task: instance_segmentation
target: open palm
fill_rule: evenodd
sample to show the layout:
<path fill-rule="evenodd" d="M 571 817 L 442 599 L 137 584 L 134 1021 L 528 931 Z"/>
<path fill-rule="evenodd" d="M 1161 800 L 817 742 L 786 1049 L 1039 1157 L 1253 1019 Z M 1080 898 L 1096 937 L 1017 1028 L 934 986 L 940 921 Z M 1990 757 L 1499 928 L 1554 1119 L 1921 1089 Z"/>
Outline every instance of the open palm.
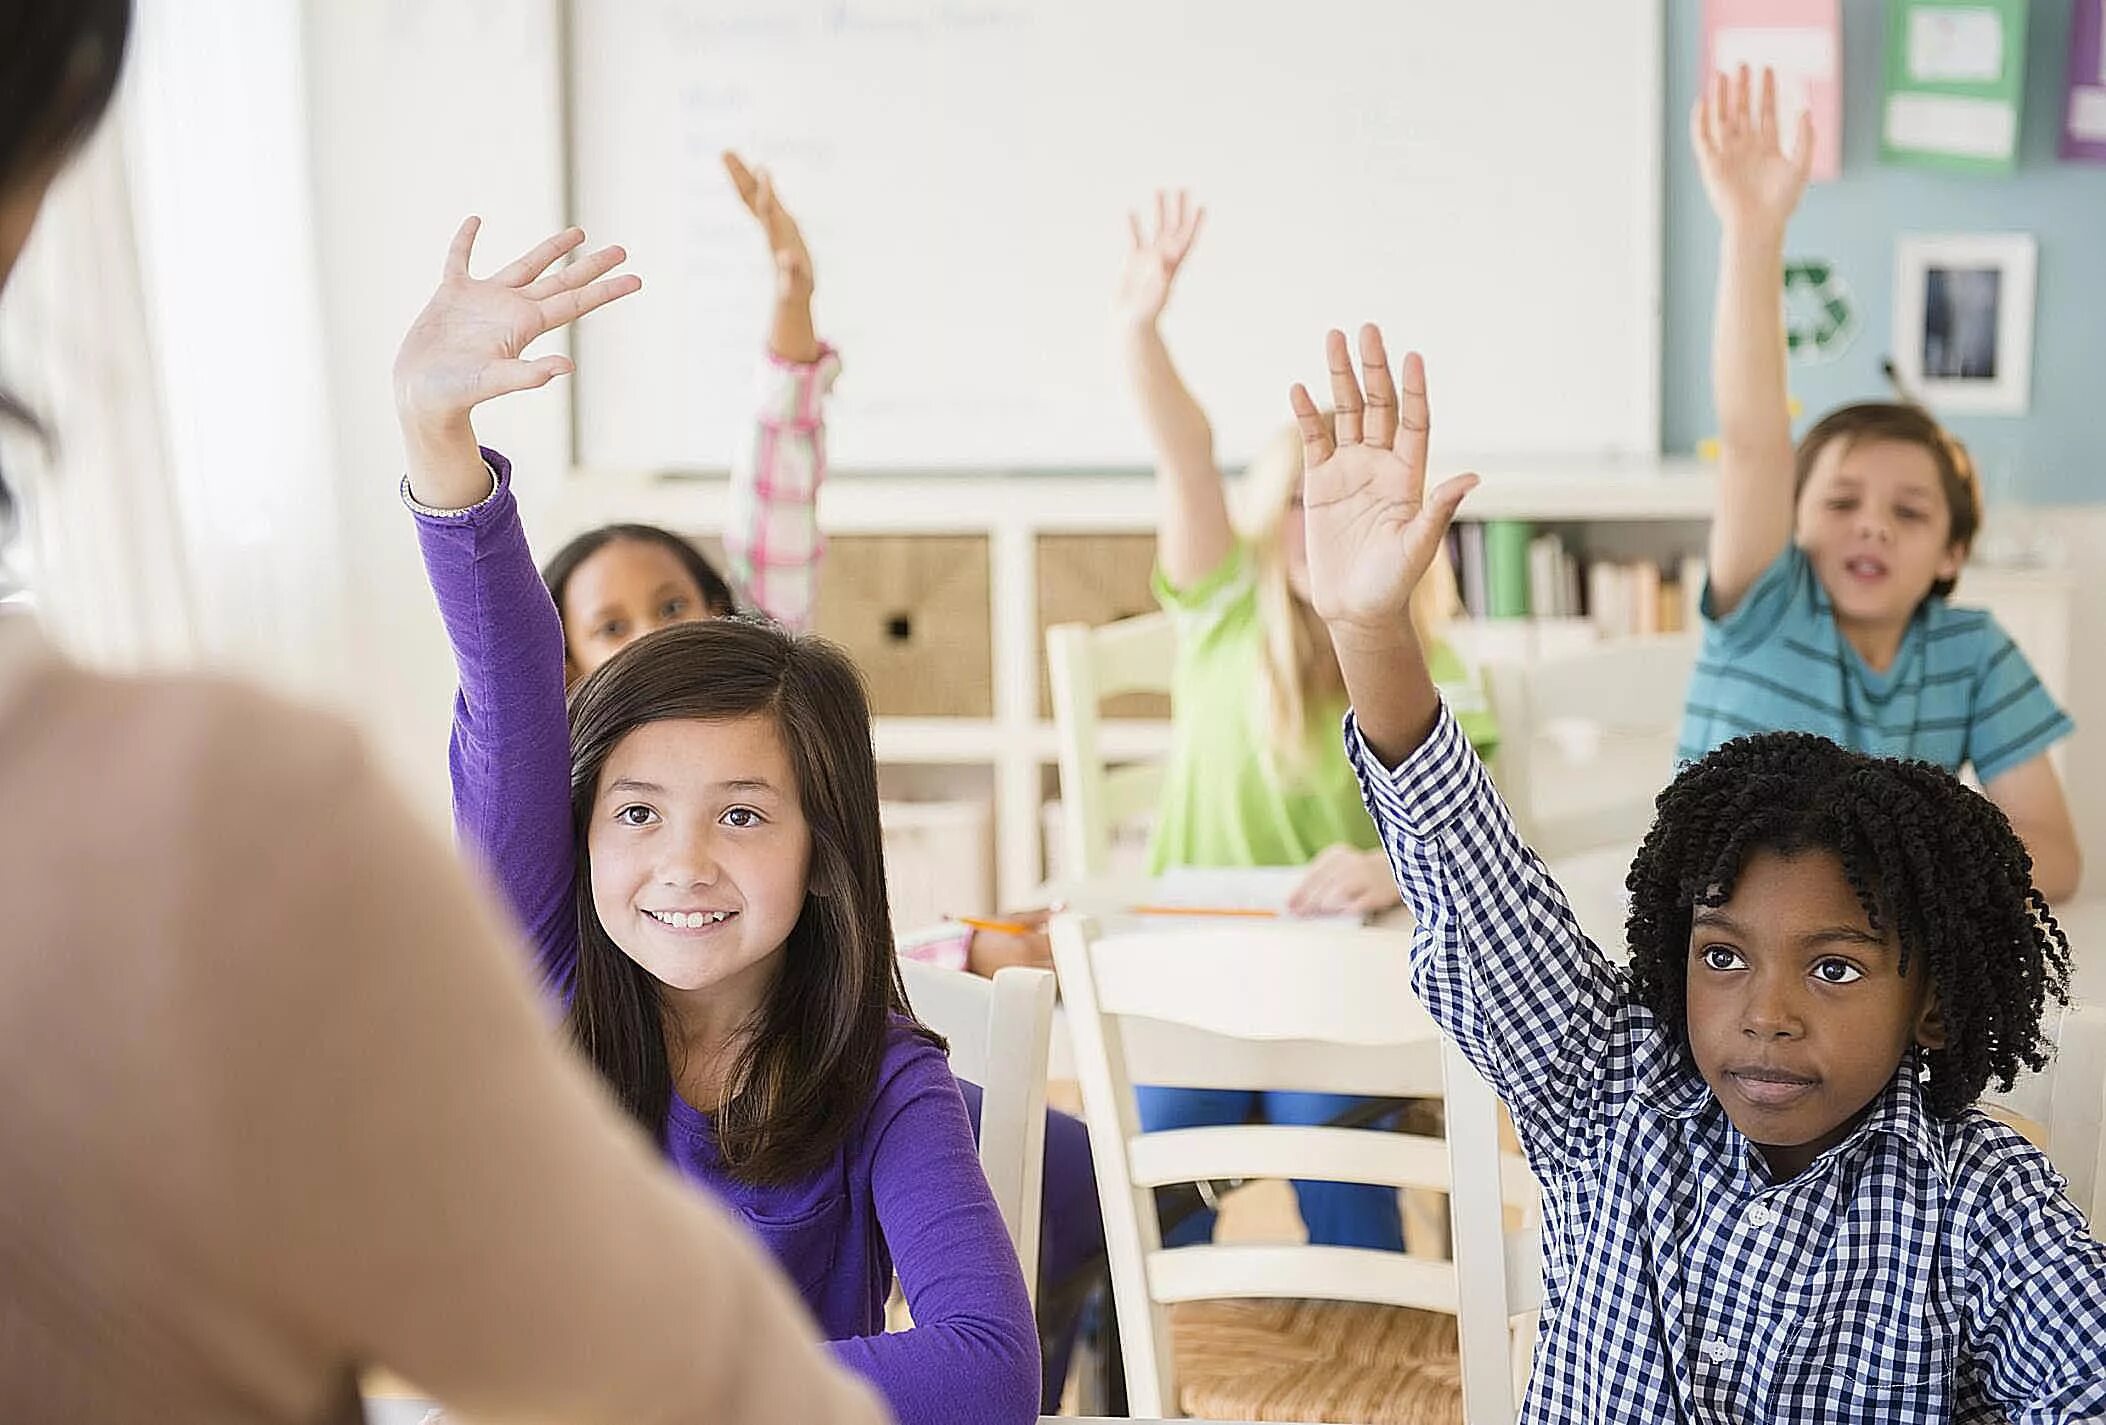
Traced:
<path fill-rule="evenodd" d="M 1782 148 L 1775 71 L 1763 70 L 1758 97 L 1753 93 L 1748 67 L 1742 66 L 1735 77 L 1717 74 L 1691 111 L 1691 137 L 1704 187 L 1723 222 L 1753 222 L 1781 228 L 1796 207 L 1810 175 L 1813 158 L 1813 130 L 1810 112 L 1801 113 L 1791 153 Z"/>
<path fill-rule="evenodd" d="M 746 209 L 760 223 L 776 271 L 779 296 L 808 301 L 815 289 L 815 275 L 810 251 L 795 219 L 781 203 L 767 168 L 749 168 L 737 154 L 727 150 L 720 156 L 726 172 Z"/>
<path fill-rule="evenodd" d="M 1155 196 L 1155 217 L 1152 232 L 1145 232 L 1138 214 L 1128 214 L 1131 243 L 1118 288 L 1117 307 L 1120 317 L 1132 324 L 1144 326 L 1154 323 L 1165 308 L 1176 276 L 1197 237 L 1206 209 L 1192 206 L 1184 189 L 1173 195 L 1159 189 Z"/>
<path fill-rule="evenodd" d="M 480 221 L 472 216 L 462 224 L 449 247 L 441 283 L 406 334 L 395 360 L 395 384 L 398 407 L 405 420 L 432 424 L 461 416 L 477 404 L 508 392 L 537 387 L 573 368 L 567 356 L 553 355 L 528 360 L 523 353 L 540 337 L 613 300 L 641 289 L 634 275 L 606 276 L 627 258 L 621 246 L 608 246 L 551 272 L 552 265 L 584 242 L 584 233 L 574 227 L 549 238 L 490 277 L 478 279 L 469 274 L 469 261 Z"/>
<path fill-rule="evenodd" d="M 1412 591 L 1434 561 L 1460 501 L 1478 481 L 1474 474 L 1450 478 L 1428 494 L 1425 483 L 1430 416 L 1423 367 L 1415 352 L 1403 360 L 1401 405 L 1379 329 L 1368 324 L 1359 333 L 1360 376 L 1356 376 L 1344 334 L 1328 332 L 1326 349 L 1335 419 L 1335 436 L 1305 389 L 1297 383 L 1289 397 L 1303 439 L 1305 520 L 1312 604 L 1331 627 L 1363 627 L 1393 635 L 1407 620 Z"/>

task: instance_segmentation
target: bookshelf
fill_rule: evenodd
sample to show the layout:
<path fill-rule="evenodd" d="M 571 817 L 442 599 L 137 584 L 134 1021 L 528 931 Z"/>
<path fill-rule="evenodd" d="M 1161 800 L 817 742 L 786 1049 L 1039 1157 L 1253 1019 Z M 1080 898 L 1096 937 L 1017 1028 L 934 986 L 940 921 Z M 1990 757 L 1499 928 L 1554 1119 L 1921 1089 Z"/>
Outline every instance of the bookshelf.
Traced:
<path fill-rule="evenodd" d="M 834 474 L 821 492 L 818 518 L 829 541 L 817 629 L 849 645 L 871 682 L 876 713 L 875 742 L 888 798 L 986 798 L 991 804 L 990 885 L 997 905 L 1025 902 L 1045 875 L 1044 804 L 1055 788 L 1055 733 L 1042 704 L 1044 615 L 1052 608 L 1089 608 L 1098 619 L 1144 611 L 1156 513 L 1153 479 L 1142 473 L 1014 473 L 894 475 Z M 1520 520 L 1568 539 L 1582 557 L 1676 560 L 1700 550 L 1715 491 L 1709 466 L 1678 459 L 1484 459 L 1447 465 L 1485 474 L 1463 511 L 1469 521 Z M 582 529 L 618 519 L 655 523 L 707 540 L 723 527 L 729 492 L 723 476 L 653 477 L 583 469 L 551 490 L 523 492 L 529 529 L 544 554 Z M 1143 760 L 1167 750 L 1170 728 L 1159 707 L 1104 721 L 1104 739 L 1114 754 Z M 1456 631 L 1465 647 L 1501 636 L 1558 641 L 1560 619 Z M 938 680 L 927 675 L 932 650 L 970 650 Z M 1105 555 L 1093 568 L 1076 565 L 1075 536 Z"/>

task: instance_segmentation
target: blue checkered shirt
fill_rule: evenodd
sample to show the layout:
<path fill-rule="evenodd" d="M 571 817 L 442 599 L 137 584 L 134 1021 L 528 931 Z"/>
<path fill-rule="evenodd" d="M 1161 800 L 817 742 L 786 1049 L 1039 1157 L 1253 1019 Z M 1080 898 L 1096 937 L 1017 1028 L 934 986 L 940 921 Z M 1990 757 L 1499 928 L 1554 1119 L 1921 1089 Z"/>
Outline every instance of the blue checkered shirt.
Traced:
<path fill-rule="evenodd" d="M 1853 1132 L 1790 1182 L 1776 1183 L 1688 1061 L 1681 1041 L 1636 1000 L 1626 975 L 1582 934 L 1561 890 L 1519 838 L 1484 768 L 1444 707 L 1432 736 L 1394 771 L 1384 770 L 1347 717 L 1347 748 L 1416 924 L 1412 951 L 1416 993 L 1506 1102 L 1544 1194 L 1544 1308 L 1523 1421 L 1554 1422 L 2050 1422 L 2106 1418 L 2106 1246 L 2093 1240 L 2044 1154 L 1978 1110 L 1947 1121 L 1927 1114 L 1910 1057 Z"/>

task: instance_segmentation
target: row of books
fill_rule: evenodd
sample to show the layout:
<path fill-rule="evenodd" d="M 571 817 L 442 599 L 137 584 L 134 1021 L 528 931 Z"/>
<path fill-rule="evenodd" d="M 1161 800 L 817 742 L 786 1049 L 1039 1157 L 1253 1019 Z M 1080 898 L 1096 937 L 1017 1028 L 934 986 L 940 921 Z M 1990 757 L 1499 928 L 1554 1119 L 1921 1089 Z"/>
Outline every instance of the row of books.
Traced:
<path fill-rule="evenodd" d="M 1466 613 L 1476 619 L 1586 619 L 1601 638 L 1677 632 L 1694 627 L 1703 578 L 1702 559 L 1687 555 L 1670 569 L 1653 560 L 1582 559 L 1555 531 L 1538 534 L 1527 520 L 1490 520 L 1459 523 L 1451 528 L 1449 553 Z"/>

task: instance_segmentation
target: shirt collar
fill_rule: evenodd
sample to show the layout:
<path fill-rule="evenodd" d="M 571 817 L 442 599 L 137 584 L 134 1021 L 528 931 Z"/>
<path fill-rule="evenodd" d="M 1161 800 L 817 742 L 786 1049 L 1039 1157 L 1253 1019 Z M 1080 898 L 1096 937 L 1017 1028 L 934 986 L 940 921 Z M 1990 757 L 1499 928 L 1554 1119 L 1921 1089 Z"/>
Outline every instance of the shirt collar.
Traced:
<path fill-rule="evenodd" d="M 1913 1047 L 1905 1054 L 1888 1085 L 1873 1101 L 1870 1110 L 1845 1139 L 1822 1157 L 1847 1155 L 1873 1133 L 1883 1133 L 1916 1152 L 1945 1176 L 1946 1166 L 1917 1075 L 1921 1059 Z M 1717 1100 L 1679 1043 L 1672 1054 L 1663 1054 L 1650 1071 L 1643 1074 L 1634 1092 L 1665 1117 L 1687 1120 L 1697 1118 L 1717 1105 Z"/>

